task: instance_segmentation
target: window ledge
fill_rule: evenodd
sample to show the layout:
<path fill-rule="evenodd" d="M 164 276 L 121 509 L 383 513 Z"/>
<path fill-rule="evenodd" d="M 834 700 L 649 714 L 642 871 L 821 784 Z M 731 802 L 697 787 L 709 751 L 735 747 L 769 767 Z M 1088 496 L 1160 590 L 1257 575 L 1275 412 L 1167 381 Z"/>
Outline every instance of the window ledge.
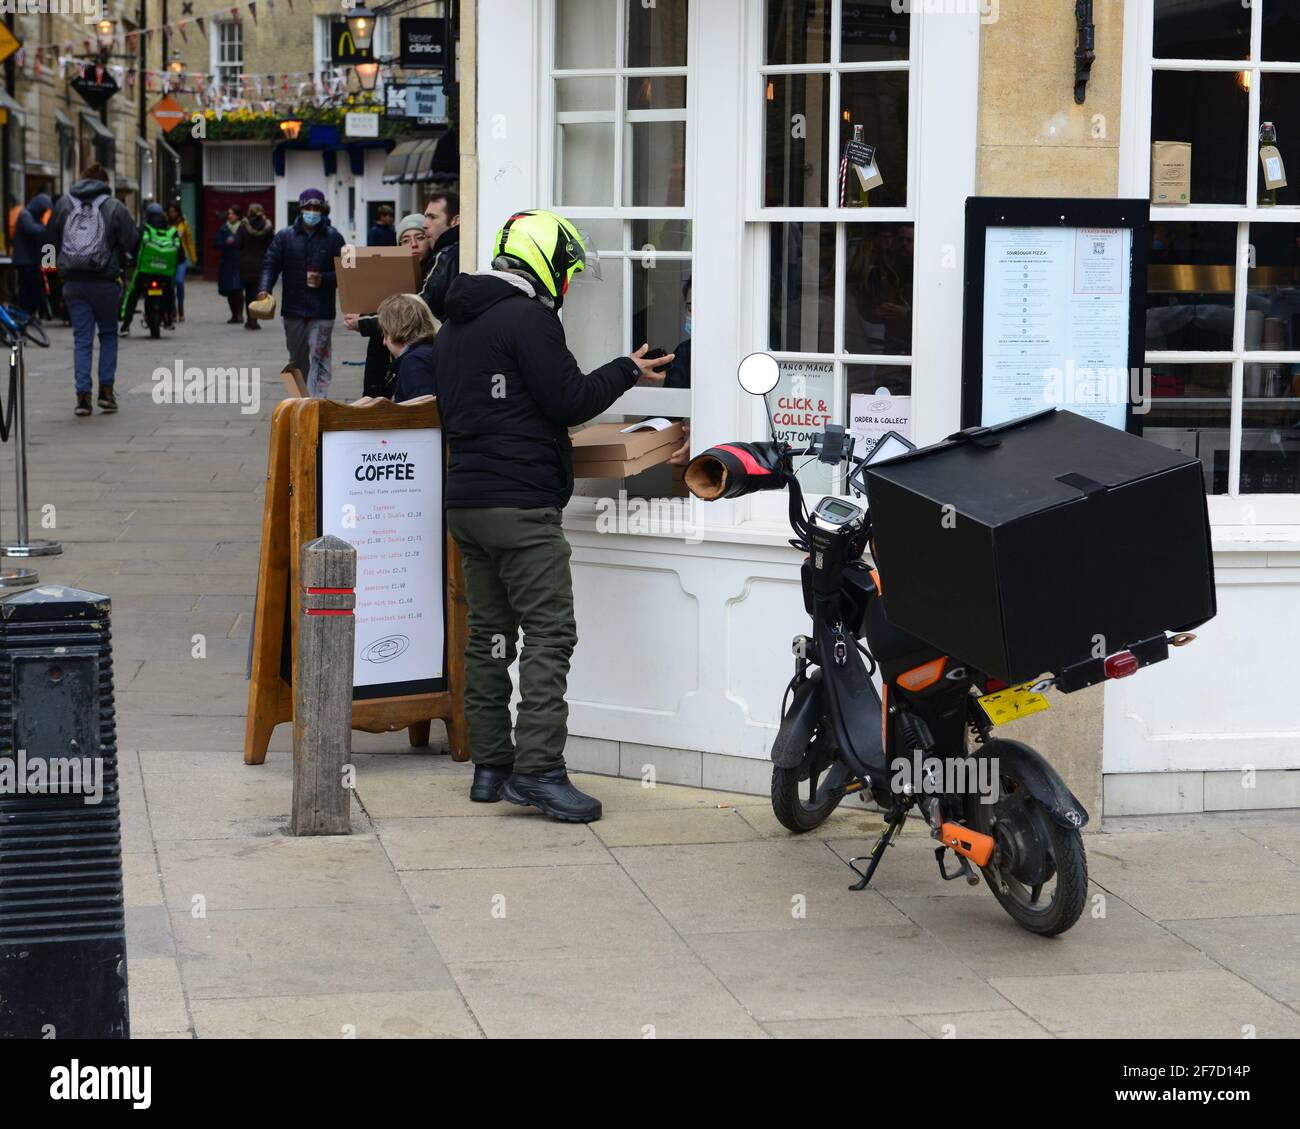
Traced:
<path fill-rule="evenodd" d="M 1221 525 L 1212 528 L 1212 549 L 1218 553 L 1275 551 L 1291 551 L 1300 552 L 1300 525 Z"/>

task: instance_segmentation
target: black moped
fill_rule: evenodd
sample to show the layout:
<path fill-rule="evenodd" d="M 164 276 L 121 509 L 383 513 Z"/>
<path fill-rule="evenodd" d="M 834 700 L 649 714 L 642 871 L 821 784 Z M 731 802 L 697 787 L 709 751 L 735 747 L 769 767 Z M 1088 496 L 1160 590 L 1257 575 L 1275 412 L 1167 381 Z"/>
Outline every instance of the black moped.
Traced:
<path fill-rule="evenodd" d="M 892 432 L 856 461 L 853 438 L 834 425 L 799 450 L 781 442 L 729 443 L 712 448 L 692 460 L 684 476 L 691 492 L 703 500 L 737 497 L 760 490 L 787 489 L 793 547 L 807 554 L 802 564 L 803 599 L 813 627 L 793 640 L 794 674 L 784 695 L 781 723 L 772 747 L 771 801 L 776 818 L 792 832 L 808 832 L 822 824 L 847 795 L 869 795 L 884 814 L 884 829 L 869 856 L 848 862 L 860 877 L 852 889 L 864 890 L 910 812 L 920 813 L 930 828 L 941 877 L 978 885 L 977 867 L 1001 905 L 1023 928 L 1046 937 L 1067 931 L 1079 918 L 1087 897 L 1087 865 L 1080 830 L 1089 821 L 1086 810 L 1043 756 L 1025 743 L 991 736 L 997 723 L 1046 707 L 1046 689 L 1077 690 L 1079 681 L 1060 676 L 1009 688 L 893 625 L 884 615 L 879 575 L 865 558 L 872 532 L 869 510 L 846 497 L 826 496 L 808 513 L 793 462 L 801 458 L 847 467 L 849 488 L 856 497 L 867 494 L 863 467 L 914 449 L 909 441 Z M 1121 677 L 1168 654 L 1107 656 L 1104 677 Z M 951 851 L 956 869 L 944 864 Z"/>

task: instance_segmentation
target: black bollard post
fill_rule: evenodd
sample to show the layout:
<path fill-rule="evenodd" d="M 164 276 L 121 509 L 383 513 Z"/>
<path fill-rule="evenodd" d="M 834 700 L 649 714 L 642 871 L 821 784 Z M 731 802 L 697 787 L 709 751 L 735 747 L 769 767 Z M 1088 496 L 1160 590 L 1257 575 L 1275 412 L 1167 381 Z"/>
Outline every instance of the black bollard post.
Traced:
<path fill-rule="evenodd" d="M 129 1038 L 126 954 L 109 597 L 69 588 L 46 586 L 0 601 L 0 1038 Z"/>

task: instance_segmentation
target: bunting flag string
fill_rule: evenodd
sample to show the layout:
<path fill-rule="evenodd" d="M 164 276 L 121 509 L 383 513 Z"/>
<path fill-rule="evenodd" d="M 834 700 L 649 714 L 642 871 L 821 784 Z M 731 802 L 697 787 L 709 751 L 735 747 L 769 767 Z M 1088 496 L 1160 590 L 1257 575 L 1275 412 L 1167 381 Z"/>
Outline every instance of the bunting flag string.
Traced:
<path fill-rule="evenodd" d="M 160 31 L 179 34 L 184 42 L 188 42 L 188 25 L 197 25 L 200 33 L 206 37 L 209 33 L 208 24 L 214 17 L 238 21 L 246 8 L 254 23 L 259 21 L 258 3 L 262 3 L 264 11 L 273 15 L 275 11 L 274 0 L 238 0 L 234 4 L 222 7 L 200 16 L 192 16 L 146 27 L 119 31 L 117 37 L 123 49 L 134 52 L 138 45 L 139 37 L 143 36 L 146 44 L 150 43 L 154 33 Z M 73 52 L 77 42 L 74 38 L 36 44 L 27 44 L 28 49 L 67 54 Z M 96 54 L 96 45 L 89 39 L 82 41 L 83 52 L 88 56 Z M 290 11 L 294 10 L 293 0 L 287 0 Z"/>

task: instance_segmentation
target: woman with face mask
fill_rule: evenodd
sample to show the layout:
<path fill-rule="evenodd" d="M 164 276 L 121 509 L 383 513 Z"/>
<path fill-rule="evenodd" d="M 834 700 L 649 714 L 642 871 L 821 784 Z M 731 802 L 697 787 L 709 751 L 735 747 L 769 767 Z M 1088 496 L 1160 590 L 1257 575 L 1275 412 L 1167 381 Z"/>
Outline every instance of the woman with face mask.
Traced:
<path fill-rule="evenodd" d="M 334 259 L 341 254 L 345 239 L 327 220 L 324 193 L 311 187 L 300 194 L 298 217 L 293 224 L 275 233 L 262 266 L 258 299 L 266 299 L 277 281 L 283 278 L 280 306 L 291 363 L 306 376 L 310 396 L 326 397 L 331 378 L 332 333 L 336 311 L 335 293 L 337 286 Z"/>

